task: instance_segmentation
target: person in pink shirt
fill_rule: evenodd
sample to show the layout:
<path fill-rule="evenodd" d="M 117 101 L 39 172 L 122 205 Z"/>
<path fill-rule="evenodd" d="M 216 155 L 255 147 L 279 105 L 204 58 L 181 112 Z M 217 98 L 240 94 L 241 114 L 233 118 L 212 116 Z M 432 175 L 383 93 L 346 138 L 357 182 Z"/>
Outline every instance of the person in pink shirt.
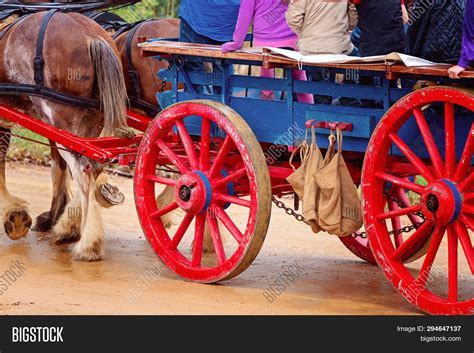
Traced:
<path fill-rule="evenodd" d="M 233 37 L 233 41 L 224 44 L 222 47 L 222 52 L 230 52 L 240 50 L 243 46 L 247 34 L 250 26 L 253 25 L 253 45 L 256 47 L 267 47 L 290 48 L 297 51 L 297 45 L 298 37 L 289 27 L 286 21 L 285 14 L 288 7 L 288 0 L 241 0 L 240 5 L 240 9 L 237 24 Z M 298 102 L 314 104 L 314 100 L 312 94 L 297 94 Z M 293 70 L 293 79 L 306 81 L 307 77 L 305 72 L 300 70 Z M 261 77 L 274 77 L 274 70 L 261 68 Z M 262 91 L 261 96 L 265 99 L 274 99 L 274 93 L 271 91 Z"/>

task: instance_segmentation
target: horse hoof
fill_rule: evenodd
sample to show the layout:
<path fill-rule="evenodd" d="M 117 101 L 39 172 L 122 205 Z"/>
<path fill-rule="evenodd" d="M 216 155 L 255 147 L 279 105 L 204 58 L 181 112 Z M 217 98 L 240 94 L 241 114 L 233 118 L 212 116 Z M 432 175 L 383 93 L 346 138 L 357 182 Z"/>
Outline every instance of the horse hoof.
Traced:
<path fill-rule="evenodd" d="M 211 254 L 215 253 L 214 247 L 212 244 L 209 246 L 203 245 L 203 249 L 202 250 L 204 254 Z"/>
<path fill-rule="evenodd" d="M 53 227 L 54 226 L 53 221 L 50 216 L 50 212 L 45 212 L 41 214 L 36 218 L 36 221 L 34 227 L 33 225 L 32 231 L 39 232 L 49 232 Z"/>
<path fill-rule="evenodd" d="M 74 250 L 74 259 L 77 261 L 86 261 L 84 262 L 100 261 L 104 258 L 104 254 L 102 249 L 90 248 L 84 249 L 80 247 L 76 246 Z"/>
<path fill-rule="evenodd" d="M 25 210 L 21 210 L 17 211 L 12 211 L 6 214 L 4 224 L 4 229 L 8 237 L 13 240 L 16 240 L 26 236 L 28 233 L 32 225 L 32 220 L 27 211 Z"/>
<path fill-rule="evenodd" d="M 74 226 L 69 233 L 57 234 L 55 244 L 58 245 L 66 245 L 76 243 L 81 239 L 81 237 L 79 232 Z"/>
<path fill-rule="evenodd" d="M 68 245 L 76 243 L 80 240 L 80 236 L 72 236 L 70 237 L 58 239 L 55 241 L 55 245 Z"/>
<path fill-rule="evenodd" d="M 117 187 L 112 185 L 107 182 L 99 187 L 96 191 L 96 198 L 99 203 L 102 207 L 107 208 L 118 205 L 122 205 L 125 201 L 125 197 L 123 193 Z"/>
<path fill-rule="evenodd" d="M 161 217 L 161 220 L 165 229 L 169 229 L 174 225 L 173 221 L 173 218 L 168 214 Z"/>

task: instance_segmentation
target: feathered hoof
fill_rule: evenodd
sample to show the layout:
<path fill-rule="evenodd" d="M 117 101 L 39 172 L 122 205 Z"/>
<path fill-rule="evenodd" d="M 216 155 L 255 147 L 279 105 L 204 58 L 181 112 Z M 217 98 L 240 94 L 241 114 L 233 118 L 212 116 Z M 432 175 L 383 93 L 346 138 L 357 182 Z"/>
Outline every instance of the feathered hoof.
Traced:
<path fill-rule="evenodd" d="M 32 225 L 32 220 L 27 211 L 25 210 L 14 210 L 6 213 L 4 220 L 4 229 L 8 237 L 13 240 L 17 240 L 27 235 Z"/>
<path fill-rule="evenodd" d="M 96 261 L 100 261 L 104 259 L 105 255 L 101 245 L 97 244 L 96 246 L 84 248 L 79 242 L 74 249 L 73 256 L 74 254 L 74 260 L 79 261 L 89 262 Z"/>
<path fill-rule="evenodd" d="M 122 205 L 125 201 L 125 197 L 123 193 L 117 187 L 112 185 L 108 183 L 98 184 L 96 189 L 95 196 L 96 194 L 96 199 L 101 206 L 105 208 L 109 208 L 118 205 Z"/>
<path fill-rule="evenodd" d="M 79 232 L 74 232 L 71 234 L 65 234 L 57 235 L 55 243 L 57 245 L 67 245 L 71 244 L 76 243 L 81 239 Z"/>
<path fill-rule="evenodd" d="M 48 211 L 41 214 L 37 217 L 34 225 L 32 229 L 32 231 L 39 232 L 47 232 L 51 230 L 53 228 L 54 224 L 53 220 L 50 215 L 50 211 Z"/>

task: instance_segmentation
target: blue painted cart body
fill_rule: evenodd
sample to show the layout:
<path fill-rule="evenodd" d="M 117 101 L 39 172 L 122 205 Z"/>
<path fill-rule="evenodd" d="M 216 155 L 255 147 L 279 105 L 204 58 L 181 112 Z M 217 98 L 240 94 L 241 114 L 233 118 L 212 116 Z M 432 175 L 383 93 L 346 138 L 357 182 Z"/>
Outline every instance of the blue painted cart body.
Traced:
<path fill-rule="evenodd" d="M 448 78 L 441 76 L 418 76 L 410 74 L 401 74 L 395 79 L 389 80 L 385 71 L 370 71 L 346 68 L 303 66 L 309 77 L 320 77 L 319 81 L 301 81 L 292 79 L 291 68 L 278 69 L 281 78 L 264 78 L 234 73 L 236 65 L 262 66 L 262 61 L 254 61 L 183 55 L 177 55 L 165 59 L 170 62 L 170 68 L 159 73 L 159 77 L 173 84 L 172 91 L 157 94 L 160 105 L 164 108 L 174 103 L 196 99 L 207 99 L 221 102 L 233 108 L 246 120 L 260 142 L 279 145 L 298 146 L 304 138 L 305 123 L 309 120 L 346 122 L 353 124 L 353 131 L 344 133 L 344 150 L 363 153 L 376 126 L 388 109 L 397 101 L 411 92 L 417 80 L 433 81 L 439 84 L 454 84 Z M 412 122 L 404 126 L 399 136 L 404 140 L 423 157 L 429 157 L 413 117 Z M 317 104 L 298 103 L 296 93 L 308 93 L 321 96 L 330 96 L 332 100 L 352 101 L 353 105 Z M 436 133 L 443 130 L 441 115 L 438 120 L 436 107 L 427 107 L 426 113 L 429 117 L 430 126 L 441 150 L 443 149 L 443 133 Z M 458 111 L 456 117 L 460 142 L 465 140 L 473 119 L 473 114 L 466 111 Z M 195 63 L 194 67 L 210 62 L 213 66 L 213 73 L 189 70 L 189 63 Z M 328 145 L 328 130 L 317 129 L 318 144 L 323 148 Z M 262 100 L 258 94 L 259 90 L 272 90 L 276 92 L 276 100 Z M 200 128 L 197 118 L 195 125 L 191 122 L 186 123 L 191 133 L 199 136 Z M 473 80 L 458 81 L 454 83 L 466 86 L 473 85 Z M 343 79 L 344 83 L 335 83 L 336 74 Z M 459 144 L 457 148 L 458 158 L 461 154 L 463 146 Z M 399 151 L 394 148 L 391 153 L 399 155 Z M 184 89 L 178 89 L 180 84 L 184 85 Z M 360 82 L 370 82 L 370 86 Z"/>

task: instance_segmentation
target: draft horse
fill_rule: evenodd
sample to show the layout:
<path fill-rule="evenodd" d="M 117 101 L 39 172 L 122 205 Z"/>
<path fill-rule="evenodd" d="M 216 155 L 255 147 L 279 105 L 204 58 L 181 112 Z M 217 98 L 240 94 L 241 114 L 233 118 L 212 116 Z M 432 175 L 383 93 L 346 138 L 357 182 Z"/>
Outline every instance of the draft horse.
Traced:
<path fill-rule="evenodd" d="M 0 92 L 0 103 L 13 107 L 53 126 L 83 137 L 97 137 L 101 135 L 113 135 L 117 129 L 126 127 L 127 92 L 118 50 L 108 33 L 92 20 L 80 14 L 56 12 L 41 12 L 23 18 L 12 26 L 0 41 L 0 82 L 5 83 L 43 87 L 85 100 L 100 100 L 100 107 L 76 106 L 38 96 L 5 96 Z M 74 249 L 74 257 L 78 260 L 90 261 L 103 259 L 104 255 L 103 245 L 104 235 L 100 207 L 95 196 L 96 180 L 102 171 L 102 166 L 83 156 L 70 152 L 62 146 L 52 143 L 52 176 L 55 187 L 49 216 L 51 223 L 57 223 L 53 230 L 59 242 L 70 242 L 81 237 Z M 32 224 L 27 201 L 10 194 L 6 188 L 5 171 L 5 158 L 9 143 L 11 125 L 5 120 L 0 120 L 3 136 L 0 140 L 0 194 L 1 213 L 6 233 L 13 240 L 26 236 Z M 71 198 L 68 184 L 69 172 L 79 192 Z M 76 210 L 77 218 L 64 211 L 66 207 Z M 51 18 L 45 20 L 49 13 Z"/>

